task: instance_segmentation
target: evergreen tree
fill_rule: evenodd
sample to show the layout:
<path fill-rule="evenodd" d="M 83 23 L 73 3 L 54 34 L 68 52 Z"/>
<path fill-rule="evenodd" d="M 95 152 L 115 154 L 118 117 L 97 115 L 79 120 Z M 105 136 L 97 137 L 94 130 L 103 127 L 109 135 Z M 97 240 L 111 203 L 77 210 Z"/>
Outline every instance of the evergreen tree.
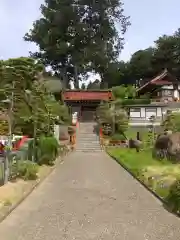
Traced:
<path fill-rule="evenodd" d="M 102 79 L 106 72 L 110 63 L 116 60 L 123 45 L 123 41 L 122 34 L 124 34 L 129 23 L 128 19 L 123 14 L 123 5 L 121 0 L 114 0 L 110 1 L 104 0 L 99 1 L 95 0 L 45 0 L 45 3 L 41 7 L 42 18 L 34 22 L 33 27 L 25 36 L 25 40 L 36 43 L 39 47 L 39 51 L 33 54 L 33 56 L 41 60 L 46 66 L 50 65 L 57 75 L 61 77 L 66 88 L 70 80 L 73 80 L 76 88 L 79 88 L 79 79 L 89 71 L 94 71 L 101 74 Z M 115 22 L 118 22 L 119 26 L 121 26 L 121 34 L 119 34 L 115 27 Z"/>

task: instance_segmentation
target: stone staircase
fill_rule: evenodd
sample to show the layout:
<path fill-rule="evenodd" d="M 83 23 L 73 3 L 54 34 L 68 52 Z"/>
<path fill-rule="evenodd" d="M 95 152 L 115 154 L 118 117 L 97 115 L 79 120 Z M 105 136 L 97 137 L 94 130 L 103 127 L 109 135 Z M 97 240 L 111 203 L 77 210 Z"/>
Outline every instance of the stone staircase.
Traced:
<path fill-rule="evenodd" d="M 77 132 L 77 138 L 76 147 L 76 151 L 83 152 L 93 152 L 102 151 L 101 146 L 100 148 L 99 137 L 94 131 L 94 126 L 97 124 L 94 122 L 82 122 L 79 124 L 79 128 Z"/>

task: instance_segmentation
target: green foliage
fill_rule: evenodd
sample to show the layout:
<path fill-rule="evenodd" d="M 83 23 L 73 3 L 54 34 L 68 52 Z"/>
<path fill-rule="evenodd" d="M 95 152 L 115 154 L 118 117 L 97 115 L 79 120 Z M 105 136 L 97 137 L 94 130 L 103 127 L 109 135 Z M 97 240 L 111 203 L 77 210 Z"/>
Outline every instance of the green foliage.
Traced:
<path fill-rule="evenodd" d="M 23 161 L 21 160 L 18 162 L 17 177 L 21 178 L 25 180 L 33 180 L 37 179 L 38 167 L 38 165 L 37 164 L 27 160 L 28 161 Z"/>
<path fill-rule="evenodd" d="M 109 103 L 107 102 L 103 102 L 105 103 L 101 103 L 97 109 L 97 114 L 99 121 L 100 124 L 106 123 L 107 124 L 112 124 L 112 113 L 113 113 L 110 109 Z"/>
<path fill-rule="evenodd" d="M 176 213 L 180 213 L 180 181 L 178 178 L 178 180 L 174 182 L 174 183 L 170 188 L 169 194 L 167 198 L 166 199 L 168 205 L 171 210 Z"/>
<path fill-rule="evenodd" d="M 56 139 L 57 138 L 51 137 L 40 137 L 39 141 L 38 142 L 38 162 L 40 165 L 47 164 L 45 165 L 50 165 L 54 164 L 54 162 L 56 158 L 58 155 L 59 145 Z"/>
<path fill-rule="evenodd" d="M 144 50 L 140 50 L 134 53 L 131 58 L 129 63 L 129 67 L 132 74 L 133 74 L 132 77 L 136 80 L 145 79 L 154 77 L 155 72 L 153 67 L 152 64 L 152 58 L 154 53 L 154 49 L 150 47 Z"/>
<path fill-rule="evenodd" d="M 136 89 L 135 87 L 130 85 L 126 87 L 127 86 L 122 85 L 121 86 L 117 86 L 112 88 L 113 96 L 114 94 L 115 99 L 123 99 L 134 98 L 136 94 Z"/>
<path fill-rule="evenodd" d="M 131 171 L 136 174 L 136 173 L 141 171 L 147 166 L 152 166 L 161 165 L 161 162 L 157 161 L 152 158 L 151 151 L 144 151 L 144 150 L 138 153 L 137 153 L 132 149 L 120 149 L 116 148 L 114 149 L 109 149 L 109 154 L 117 159 L 117 161 L 123 164 Z"/>
<path fill-rule="evenodd" d="M 117 134 L 112 135 L 111 138 L 111 139 L 115 141 L 126 140 L 125 136 L 121 134 L 115 133 Z"/>
<path fill-rule="evenodd" d="M 121 102 L 122 106 L 134 105 L 149 104 L 150 104 L 151 100 L 149 99 L 125 99 Z"/>
<path fill-rule="evenodd" d="M 129 24 L 129 18 L 125 17 L 123 13 L 123 4 L 121 0 L 115 0 L 110 2 L 104 0 L 100 2 L 92 0 L 89 1 L 85 0 L 77 2 L 76 0 L 59 1 L 50 0 L 41 5 L 41 9 L 42 17 L 38 20 L 34 22 L 33 27 L 28 34 L 25 35 L 25 40 L 36 43 L 39 47 L 40 51 L 33 54 L 33 56 L 41 60 L 46 66 L 50 65 L 53 69 L 63 80 L 64 87 L 67 87 L 70 80 L 73 80 L 75 84 L 75 88 L 79 88 L 78 82 L 82 75 L 87 75 L 88 71 L 98 72 L 104 80 L 106 77 L 108 72 L 109 66 L 117 60 L 120 51 L 123 45 L 123 36 Z M 116 29 L 115 22 L 117 22 L 120 29 L 120 34 Z"/>
<path fill-rule="evenodd" d="M 133 150 L 134 149 L 122 148 L 109 148 L 108 151 L 109 154 L 116 159 L 117 163 L 118 162 L 124 166 L 136 177 L 141 181 L 149 188 L 158 194 L 161 198 L 166 198 L 168 194 L 173 179 L 175 179 L 178 173 L 177 171 L 179 170 L 176 166 L 172 164 L 167 161 L 159 161 L 152 158 L 152 155 L 150 150 L 149 149 L 143 150 L 138 153 Z"/>
<path fill-rule="evenodd" d="M 145 143 L 145 147 L 152 147 L 154 142 L 154 135 L 153 131 L 149 131 L 148 134 L 147 139 Z"/>
<path fill-rule="evenodd" d="M 7 135 L 8 133 L 8 124 L 7 120 L 0 120 L 0 135 Z"/>
<path fill-rule="evenodd" d="M 173 113 L 169 111 L 168 111 L 164 120 L 162 123 L 162 125 L 165 131 L 166 130 L 170 130 L 174 132 L 179 131 L 180 131 L 180 113 Z"/>
<path fill-rule="evenodd" d="M 178 80 L 180 76 L 180 67 L 179 63 L 180 59 L 180 28 L 174 34 L 170 35 L 164 35 L 159 37 L 155 42 L 154 47 L 150 47 L 146 49 L 140 49 L 132 55 L 130 61 L 126 62 L 120 61 L 122 62 L 117 63 L 115 69 L 112 70 L 112 74 L 113 78 L 109 76 L 109 87 L 114 86 L 118 86 L 122 84 L 135 84 L 138 86 L 142 85 L 146 83 L 153 78 L 161 73 L 164 69 L 168 69 L 168 71 L 174 75 Z"/>
<path fill-rule="evenodd" d="M 1 101 L 0 106 L 0 110 L 6 113 L 11 120 L 12 128 L 12 133 L 18 133 L 27 135 L 31 137 L 35 137 L 34 135 L 48 134 L 47 135 L 52 133 L 54 124 L 69 122 L 69 116 L 68 112 L 67 107 L 60 102 L 56 101 L 54 97 L 48 90 L 46 84 L 46 78 L 45 80 L 44 75 L 47 77 L 44 71 L 44 67 L 32 58 L 16 58 L 14 59 L 10 59 L 6 61 L 1 61 L 0 70 L 0 76 L 1 80 L 0 85 L 0 99 L 4 100 L 8 99 L 10 103 L 5 103 Z"/>
<path fill-rule="evenodd" d="M 115 112 L 115 132 L 121 133 L 122 134 L 126 132 L 128 128 L 128 124 L 129 122 L 128 117 L 125 110 L 121 109 L 120 109 L 116 111 Z"/>
<path fill-rule="evenodd" d="M 128 117 L 125 110 L 121 109 L 121 108 L 117 110 L 113 107 L 115 106 L 113 104 L 111 107 L 109 103 L 102 103 L 97 110 L 97 115 L 99 120 L 98 120 L 100 125 L 102 126 L 103 124 L 111 126 L 112 132 L 113 133 L 117 132 L 123 134 L 128 128 Z"/>

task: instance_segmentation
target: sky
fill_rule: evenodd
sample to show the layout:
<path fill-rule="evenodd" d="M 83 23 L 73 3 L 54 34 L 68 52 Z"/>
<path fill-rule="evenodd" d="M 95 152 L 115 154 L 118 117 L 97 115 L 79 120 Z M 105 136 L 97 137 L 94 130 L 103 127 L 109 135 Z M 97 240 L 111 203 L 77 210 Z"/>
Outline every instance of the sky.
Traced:
<path fill-rule="evenodd" d="M 130 19 L 132 24 L 125 35 L 125 46 L 120 56 L 120 59 L 125 60 L 129 60 L 132 54 L 137 50 L 146 48 L 153 45 L 154 41 L 161 35 L 166 34 L 172 34 L 180 25 L 180 17 L 179 13 L 180 5 L 180 0 L 125 0 L 124 1 L 125 14 L 130 16 Z M 36 49 L 36 45 L 25 42 L 23 39 L 24 34 L 31 28 L 33 22 L 40 17 L 40 12 L 39 8 L 43 0 L 0 0 L 0 27 L 1 31 L 0 38 L 0 59 L 4 59 L 22 56 L 28 56 L 29 52 Z"/>

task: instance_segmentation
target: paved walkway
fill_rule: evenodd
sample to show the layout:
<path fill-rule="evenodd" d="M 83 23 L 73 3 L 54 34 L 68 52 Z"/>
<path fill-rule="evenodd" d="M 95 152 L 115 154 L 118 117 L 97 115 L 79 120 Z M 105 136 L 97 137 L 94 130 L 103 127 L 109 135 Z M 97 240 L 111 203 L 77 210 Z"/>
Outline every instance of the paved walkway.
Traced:
<path fill-rule="evenodd" d="M 0 224 L 0 239 L 5 240 L 82 240 L 144 240 L 180 240 L 180 220 L 166 211 L 161 205 L 161 203 L 156 199 L 127 173 L 114 161 L 109 158 L 105 153 L 95 153 L 91 154 L 85 153 L 72 153 L 63 164 L 58 166 L 56 170 L 7 218 Z"/>

